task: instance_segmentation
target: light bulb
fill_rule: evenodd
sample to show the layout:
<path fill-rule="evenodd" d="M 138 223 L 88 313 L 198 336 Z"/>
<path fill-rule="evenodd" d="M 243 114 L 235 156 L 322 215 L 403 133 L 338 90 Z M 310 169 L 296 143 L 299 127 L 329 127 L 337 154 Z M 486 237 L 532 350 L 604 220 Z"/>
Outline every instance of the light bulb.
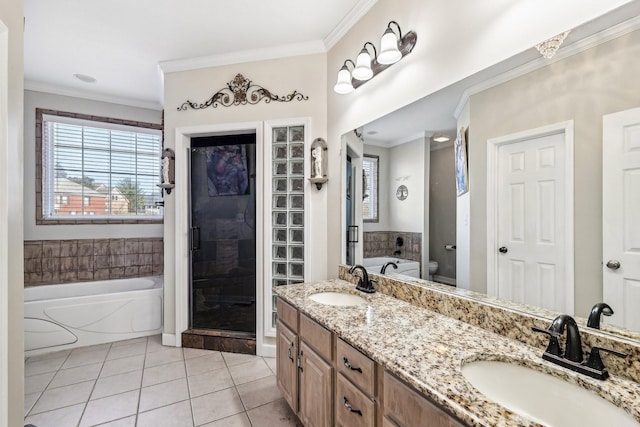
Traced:
<path fill-rule="evenodd" d="M 334 92 L 341 94 L 346 94 L 350 93 L 354 90 L 353 86 L 351 82 L 351 75 L 346 65 L 342 65 L 344 66 L 339 70 L 337 81 L 334 87 Z"/>
<path fill-rule="evenodd" d="M 391 28 L 387 28 L 381 39 L 381 49 L 380 53 L 377 58 L 378 62 L 382 64 L 392 64 L 398 61 L 402 58 L 402 55 L 398 48 L 398 40 L 396 35 Z"/>
<path fill-rule="evenodd" d="M 371 69 L 371 57 L 369 53 L 366 48 L 363 48 L 359 54 L 356 60 L 356 65 L 352 73 L 353 78 L 363 81 L 368 80 L 373 76 L 373 72 Z"/>

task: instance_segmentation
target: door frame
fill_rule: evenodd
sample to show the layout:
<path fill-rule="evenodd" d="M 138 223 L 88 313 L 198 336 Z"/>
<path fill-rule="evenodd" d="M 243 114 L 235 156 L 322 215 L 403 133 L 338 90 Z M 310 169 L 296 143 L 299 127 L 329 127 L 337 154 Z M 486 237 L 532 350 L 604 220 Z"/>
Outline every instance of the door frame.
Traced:
<path fill-rule="evenodd" d="M 3 190 L 0 194 L 0 425 L 8 425 L 9 421 L 9 348 L 9 295 L 10 275 L 8 263 L 9 252 L 8 247 L 8 188 L 7 184 L 10 180 L 7 167 L 2 167 L 2 186 Z M 9 144 L 8 73 L 8 29 L 0 19 L 0 164 L 6 166 L 9 160 L 8 149 Z M 13 283 L 11 288 L 18 287 L 18 283 Z M 14 328 L 18 325 L 13 324 Z"/>
<path fill-rule="evenodd" d="M 573 120 L 566 121 L 493 138 L 487 140 L 486 153 L 487 157 L 486 216 L 487 244 L 486 248 L 487 258 L 487 295 L 492 296 L 497 296 L 498 260 L 496 250 L 498 243 L 498 222 L 497 218 L 498 208 L 498 153 L 501 146 L 517 143 L 537 138 L 564 133 L 565 174 L 565 201 L 564 205 L 565 227 L 565 264 L 566 303 L 565 312 L 572 315 L 574 311 L 574 158 L 574 124 Z"/>

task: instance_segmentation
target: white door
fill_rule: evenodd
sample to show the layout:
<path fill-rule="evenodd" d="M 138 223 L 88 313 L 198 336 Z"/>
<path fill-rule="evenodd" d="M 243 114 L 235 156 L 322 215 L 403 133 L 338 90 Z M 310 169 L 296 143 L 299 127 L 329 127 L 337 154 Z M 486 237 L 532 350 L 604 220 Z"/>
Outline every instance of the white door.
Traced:
<path fill-rule="evenodd" d="M 634 109 L 604 116 L 603 121 L 603 300 L 613 307 L 614 315 L 605 319 L 608 323 L 634 330 L 640 330 L 640 251 L 640 108 Z"/>
<path fill-rule="evenodd" d="M 567 146 L 571 145 L 565 129 L 555 130 L 549 133 L 549 128 L 527 132 L 490 141 L 494 146 L 495 166 L 489 161 L 489 173 L 494 173 L 495 187 L 488 186 L 488 192 L 495 190 L 495 196 L 489 197 L 496 204 L 488 212 L 494 216 L 490 219 L 488 233 L 493 233 L 488 250 L 494 252 L 488 258 L 488 269 L 496 269 L 487 276 L 493 283 L 488 283 L 488 292 L 500 298 L 573 314 L 573 258 L 568 254 L 573 245 L 566 228 L 573 228 L 571 204 L 573 200 L 572 181 L 569 177 L 571 152 Z"/>

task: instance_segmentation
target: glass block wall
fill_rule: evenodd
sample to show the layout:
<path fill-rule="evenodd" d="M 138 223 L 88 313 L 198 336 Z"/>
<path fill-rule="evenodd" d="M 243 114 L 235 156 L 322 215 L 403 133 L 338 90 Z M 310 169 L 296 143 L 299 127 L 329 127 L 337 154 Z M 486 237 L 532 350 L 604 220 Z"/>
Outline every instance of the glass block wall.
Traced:
<path fill-rule="evenodd" d="M 272 283 L 273 287 L 304 282 L 304 179 L 304 156 L 305 152 L 304 143 L 304 126 L 273 127 L 272 164 L 272 227 L 273 231 L 272 246 Z M 272 327 L 275 327 L 276 317 L 276 297 L 272 295 Z"/>

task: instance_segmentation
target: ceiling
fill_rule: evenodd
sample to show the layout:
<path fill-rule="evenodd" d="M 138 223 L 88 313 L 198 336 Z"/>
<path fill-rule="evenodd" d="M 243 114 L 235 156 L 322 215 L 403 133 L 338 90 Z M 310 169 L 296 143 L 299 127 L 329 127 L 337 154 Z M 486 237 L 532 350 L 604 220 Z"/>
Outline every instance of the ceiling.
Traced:
<path fill-rule="evenodd" d="M 112 0 L 108 1 L 84 0 L 24 0 L 25 26 L 25 57 L 24 62 L 25 88 L 29 89 L 156 109 L 162 109 L 162 75 L 159 64 L 174 71 L 201 66 L 222 65 L 227 61 L 239 62 L 321 52 L 325 52 L 374 4 L 376 0 L 157 0 Z M 87 83 L 75 78 L 76 73 L 96 78 L 95 83 Z"/>

